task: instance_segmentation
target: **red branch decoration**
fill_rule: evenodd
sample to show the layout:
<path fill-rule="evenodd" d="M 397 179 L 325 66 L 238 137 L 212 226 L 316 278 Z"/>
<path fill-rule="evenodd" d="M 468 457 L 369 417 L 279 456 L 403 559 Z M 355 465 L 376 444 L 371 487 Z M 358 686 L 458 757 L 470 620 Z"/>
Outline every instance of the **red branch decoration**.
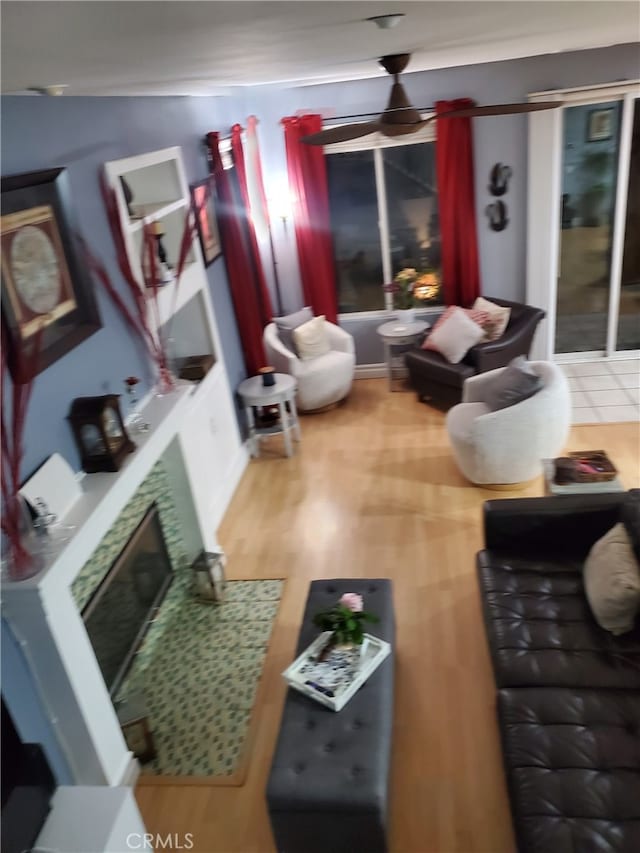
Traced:
<path fill-rule="evenodd" d="M 8 430 L 5 414 L 5 384 L 7 369 L 7 354 L 5 350 L 5 337 L 0 352 L 0 399 L 3 403 L 0 418 L 1 491 L 3 506 L 1 526 L 8 539 L 10 575 L 12 580 L 21 580 L 32 574 L 31 553 L 24 545 L 21 528 L 21 509 L 18 497 L 20 485 L 20 469 L 24 454 L 24 433 L 27 411 L 32 392 L 35 374 L 40 352 L 43 326 L 34 337 L 29 351 L 16 354 L 18 365 L 16 375 L 20 378 L 12 383 L 10 391 L 11 405 L 11 422 Z"/>
<path fill-rule="evenodd" d="M 179 285 L 185 268 L 188 255 L 196 235 L 196 221 L 211 192 L 210 186 L 200 206 L 191 203 L 186 215 L 181 240 L 172 298 L 170 317 L 162 329 L 158 298 L 160 286 L 156 239 L 151 225 L 143 224 L 142 239 L 141 266 L 143 273 L 144 287 L 138 280 L 131 267 L 121 226 L 115 194 L 102 175 L 101 189 L 107 213 L 108 222 L 116 250 L 118 265 L 133 303 L 133 309 L 115 287 L 103 263 L 91 250 L 84 239 L 79 237 L 86 261 L 91 271 L 104 288 L 128 326 L 143 343 L 152 361 L 158 369 L 160 392 L 165 393 L 175 388 L 175 380 L 169 368 L 167 347 L 171 326 L 177 303 Z"/>

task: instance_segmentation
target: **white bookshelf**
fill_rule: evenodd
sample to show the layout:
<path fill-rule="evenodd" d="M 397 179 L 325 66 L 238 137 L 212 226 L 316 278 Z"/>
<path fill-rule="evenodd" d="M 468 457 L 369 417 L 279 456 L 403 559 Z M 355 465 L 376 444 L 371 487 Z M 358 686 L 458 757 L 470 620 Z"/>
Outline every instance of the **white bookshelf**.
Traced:
<path fill-rule="evenodd" d="M 142 268 L 143 226 L 159 221 L 164 232 L 163 243 L 170 263 L 175 270 L 178 264 L 180 247 L 186 217 L 190 202 L 190 192 L 184 169 L 180 148 L 175 147 L 106 163 L 105 167 L 108 183 L 114 192 L 124 241 L 130 265 L 149 301 L 154 298 L 152 289 L 145 287 Z M 173 313 L 187 304 L 197 293 L 207 288 L 207 281 L 199 244 L 196 238 L 192 243 L 180 281 L 163 284 L 158 290 L 159 325 L 163 326 L 171 321 Z M 215 334 L 213 333 L 206 352 L 216 354 Z M 122 180 L 126 181 L 133 197 L 128 205 Z M 194 312 L 202 308 L 194 303 Z M 150 315 L 154 320 L 155 312 L 150 309 Z"/>
<path fill-rule="evenodd" d="M 157 310 L 150 304 L 149 318 L 162 329 L 166 339 L 171 338 L 172 353 L 179 363 L 187 357 L 208 354 L 214 355 L 214 366 L 190 397 L 191 408 L 177 434 L 185 467 L 189 473 L 195 505 L 205 544 L 215 543 L 215 528 L 225 509 L 247 457 L 238 429 L 234 404 L 198 237 L 192 243 L 180 281 L 167 284 L 158 289 Z M 150 289 L 144 288 L 142 261 L 143 225 L 161 221 L 165 235 L 163 241 L 169 263 L 176 267 L 186 217 L 190 203 L 190 191 L 179 146 L 106 163 L 105 167 L 108 183 L 114 192 L 124 240 L 131 268 L 137 275 L 148 301 L 154 298 Z M 132 199 L 127 203 L 122 178 L 131 191 Z"/>

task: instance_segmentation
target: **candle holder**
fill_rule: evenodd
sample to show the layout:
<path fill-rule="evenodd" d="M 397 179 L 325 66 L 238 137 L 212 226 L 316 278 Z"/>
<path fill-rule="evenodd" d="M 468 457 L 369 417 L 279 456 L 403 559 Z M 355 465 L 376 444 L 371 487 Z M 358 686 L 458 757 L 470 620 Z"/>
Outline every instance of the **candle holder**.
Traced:
<path fill-rule="evenodd" d="M 158 273 L 158 279 L 159 283 L 164 284 L 170 283 L 174 280 L 175 276 L 172 266 L 169 262 L 166 250 L 162 241 L 165 234 L 161 222 L 154 222 L 152 225 L 152 232 L 157 244 L 157 253 L 159 268 Z"/>
<path fill-rule="evenodd" d="M 141 414 L 137 409 L 138 405 L 137 393 L 135 389 L 139 381 L 137 377 L 131 376 L 124 380 L 130 410 L 127 425 L 132 433 L 145 433 L 149 431 L 150 426 L 144 419 Z"/>
<path fill-rule="evenodd" d="M 271 387 L 276 384 L 275 371 L 274 367 L 269 366 L 265 366 L 267 367 L 260 368 L 259 372 L 262 377 L 262 382 L 264 387 Z"/>

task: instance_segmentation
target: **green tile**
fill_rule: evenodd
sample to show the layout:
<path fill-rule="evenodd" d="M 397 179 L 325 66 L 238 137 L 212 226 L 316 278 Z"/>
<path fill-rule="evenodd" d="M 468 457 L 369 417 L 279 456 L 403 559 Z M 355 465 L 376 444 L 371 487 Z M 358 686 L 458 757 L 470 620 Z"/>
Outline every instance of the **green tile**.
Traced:
<path fill-rule="evenodd" d="M 188 582 L 174 584 L 168 593 L 158 618 L 151 626 L 119 694 L 124 696 L 127 690 L 138 689 L 144 693 L 158 753 L 156 760 L 143 768 L 143 772 L 158 775 L 224 776 L 234 773 L 242 755 L 256 693 L 262 673 L 267 645 L 283 589 L 283 581 L 232 581 L 227 584 L 228 601 L 217 607 L 206 606 L 192 598 Z M 244 621 L 239 625 L 229 623 L 241 616 Z"/>

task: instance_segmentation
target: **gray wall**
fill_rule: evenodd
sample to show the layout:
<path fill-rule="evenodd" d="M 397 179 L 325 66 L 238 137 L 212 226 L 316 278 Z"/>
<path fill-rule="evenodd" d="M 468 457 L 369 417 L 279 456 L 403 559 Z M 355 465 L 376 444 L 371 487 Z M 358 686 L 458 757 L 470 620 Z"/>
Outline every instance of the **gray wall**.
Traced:
<path fill-rule="evenodd" d="M 207 130 L 226 129 L 235 118 L 235 104 L 228 99 L 176 97 L 116 98 L 3 96 L 0 100 L 2 123 L 2 175 L 12 174 L 60 166 L 68 168 L 74 207 L 82 235 L 108 266 L 114 282 L 127 292 L 115 265 L 115 254 L 99 189 L 98 177 L 104 162 L 171 146 L 182 147 L 188 179 L 193 182 L 207 176 L 207 166 L 201 141 Z M 148 361 L 109 299 L 100 288 L 96 288 L 104 328 L 36 377 L 26 430 L 24 478 L 53 452 L 58 451 L 78 470 L 79 460 L 66 417 L 73 397 L 123 391 L 123 378 L 134 373 L 142 379 L 141 397 L 154 382 Z M 232 385 L 236 386 L 246 375 L 229 291 L 224 261 L 221 257 L 208 268 L 209 283 Z"/>
<path fill-rule="evenodd" d="M 484 294 L 517 300 L 525 299 L 526 243 L 527 118 L 523 115 L 474 119 L 474 136 L 477 214 L 482 286 Z M 417 107 L 427 106 L 439 99 L 470 97 L 483 104 L 526 100 L 527 93 L 634 78 L 640 75 L 637 44 L 631 44 L 602 49 L 533 57 L 524 59 L 406 74 L 402 76 L 409 96 Z M 336 116 L 382 110 L 388 96 L 391 79 L 383 77 L 374 79 L 296 88 L 272 87 L 255 88 L 247 97 L 246 108 L 260 118 L 259 131 L 267 196 L 271 199 L 287 193 L 286 165 L 282 129 L 279 123 L 283 116 L 331 109 Z M 293 231 L 289 225 L 286 233 L 277 219 L 274 223 L 274 237 L 281 275 L 285 310 L 292 311 L 303 306 Z M 497 162 L 509 164 L 514 172 L 506 197 L 510 222 L 505 232 L 493 232 L 488 227 L 484 209 L 491 197 L 487 189 L 490 168 Z M 356 337 L 359 363 L 382 360 L 381 347 L 375 339 L 375 323 L 365 319 Z M 357 321 L 349 321 L 348 327 L 351 332 Z"/>

